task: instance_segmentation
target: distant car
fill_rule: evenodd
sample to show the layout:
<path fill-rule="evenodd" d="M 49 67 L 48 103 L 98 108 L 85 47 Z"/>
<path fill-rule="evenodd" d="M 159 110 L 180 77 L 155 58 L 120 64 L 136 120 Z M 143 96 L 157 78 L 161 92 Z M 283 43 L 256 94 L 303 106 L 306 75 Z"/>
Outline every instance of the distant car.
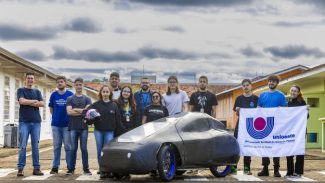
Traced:
<path fill-rule="evenodd" d="M 101 162 L 101 171 L 110 172 L 116 175 L 141 174 L 145 174 L 157 170 L 161 179 L 165 181 L 170 181 L 174 178 L 175 174 L 180 174 L 184 173 L 186 169 L 201 168 L 209 168 L 214 176 L 219 177 L 223 177 L 230 173 L 230 165 L 238 164 L 239 156 L 239 146 L 235 138 L 225 130 L 225 125 L 206 114 L 189 112 L 187 113 L 182 113 L 157 120 L 138 127 L 118 137 L 113 140 L 103 148 Z"/>

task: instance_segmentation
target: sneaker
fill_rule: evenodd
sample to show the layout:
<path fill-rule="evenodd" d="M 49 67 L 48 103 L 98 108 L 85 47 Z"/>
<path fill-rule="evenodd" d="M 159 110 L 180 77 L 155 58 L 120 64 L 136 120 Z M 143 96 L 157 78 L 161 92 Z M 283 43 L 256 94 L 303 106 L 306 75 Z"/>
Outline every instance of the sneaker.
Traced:
<path fill-rule="evenodd" d="M 252 174 L 249 167 L 245 166 L 244 169 L 244 174 L 248 175 L 252 175 Z"/>
<path fill-rule="evenodd" d="M 58 168 L 52 168 L 50 172 L 50 174 L 58 174 Z"/>
<path fill-rule="evenodd" d="M 33 175 L 39 176 L 43 176 L 44 175 L 43 171 L 42 173 L 40 169 L 34 169 L 33 171 Z"/>
<path fill-rule="evenodd" d="M 292 178 L 294 176 L 291 174 L 287 174 L 283 177 L 286 178 Z"/>
<path fill-rule="evenodd" d="M 237 167 L 235 166 L 231 166 L 231 169 L 230 174 L 237 174 Z"/>
<path fill-rule="evenodd" d="M 292 177 L 297 178 L 301 178 L 303 176 L 300 174 L 294 173 L 292 176 Z"/>
<path fill-rule="evenodd" d="M 92 175 L 92 173 L 88 170 L 90 169 L 85 169 L 83 174 L 86 175 Z"/>
<path fill-rule="evenodd" d="M 25 176 L 24 175 L 24 174 L 23 170 L 18 170 L 17 177 Z"/>
<path fill-rule="evenodd" d="M 70 169 L 66 172 L 66 175 L 70 175 L 74 174 L 74 170 Z"/>
<path fill-rule="evenodd" d="M 281 177 L 281 173 L 280 175 L 279 171 L 274 171 L 274 177 Z"/>

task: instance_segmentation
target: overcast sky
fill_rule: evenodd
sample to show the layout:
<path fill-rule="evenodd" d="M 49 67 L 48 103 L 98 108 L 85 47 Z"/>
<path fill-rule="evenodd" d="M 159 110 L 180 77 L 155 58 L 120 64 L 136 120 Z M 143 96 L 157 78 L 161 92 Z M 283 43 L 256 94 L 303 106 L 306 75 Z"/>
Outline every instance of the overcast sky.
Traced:
<path fill-rule="evenodd" d="M 299 64 L 311 67 L 325 63 L 325 0 L 269 0 L 265 1 L 259 0 L 122 0 L 0 0 L 0 46 L 32 62 L 57 74 L 62 74 L 72 79 L 79 76 L 89 79 L 106 77 L 112 70 L 120 73 L 123 81 L 130 81 L 130 73 L 142 73 L 143 69 L 147 73 L 156 75 L 159 82 L 165 82 L 167 77 L 172 74 L 176 74 L 183 78 L 187 78 L 186 82 L 193 82 L 192 76 L 204 74 L 214 83 L 239 83 L 244 77 L 252 78 L 258 75 L 264 75 L 284 69 Z"/>

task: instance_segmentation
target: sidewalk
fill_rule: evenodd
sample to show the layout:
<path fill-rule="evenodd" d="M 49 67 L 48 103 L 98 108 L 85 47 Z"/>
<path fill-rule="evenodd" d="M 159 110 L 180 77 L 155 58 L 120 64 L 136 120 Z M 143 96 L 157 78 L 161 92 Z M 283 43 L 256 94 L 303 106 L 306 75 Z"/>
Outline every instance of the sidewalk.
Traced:
<path fill-rule="evenodd" d="M 0 158 L 2 158 L 10 156 L 17 155 L 19 150 L 18 148 L 11 148 L 7 147 L 3 148 L 4 147 L 0 148 Z M 53 140 L 51 139 L 47 139 L 49 140 L 42 140 L 40 143 L 39 149 L 44 148 L 49 147 L 53 145 Z M 31 150 L 31 144 L 29 143 L 27 147 L 27 152 L 30 152 Z"/>

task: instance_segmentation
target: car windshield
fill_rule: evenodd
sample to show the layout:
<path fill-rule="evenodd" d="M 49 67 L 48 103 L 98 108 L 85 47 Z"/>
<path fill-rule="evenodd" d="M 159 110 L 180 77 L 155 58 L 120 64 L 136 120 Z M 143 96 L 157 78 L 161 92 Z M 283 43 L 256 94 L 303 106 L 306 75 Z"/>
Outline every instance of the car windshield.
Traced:
<path fill-rule="evenodd" d="M 162 118 L 165 120 L 159 120 L 152 122 L 147 123 L 132 130 L 118 137 L 117 141 L 120 142 L 136 142 L 146 137 L 147 137 L 160 130 L 167 126 L 168 124 L 175 121 L 177 119 L 173 118 Z"/>

